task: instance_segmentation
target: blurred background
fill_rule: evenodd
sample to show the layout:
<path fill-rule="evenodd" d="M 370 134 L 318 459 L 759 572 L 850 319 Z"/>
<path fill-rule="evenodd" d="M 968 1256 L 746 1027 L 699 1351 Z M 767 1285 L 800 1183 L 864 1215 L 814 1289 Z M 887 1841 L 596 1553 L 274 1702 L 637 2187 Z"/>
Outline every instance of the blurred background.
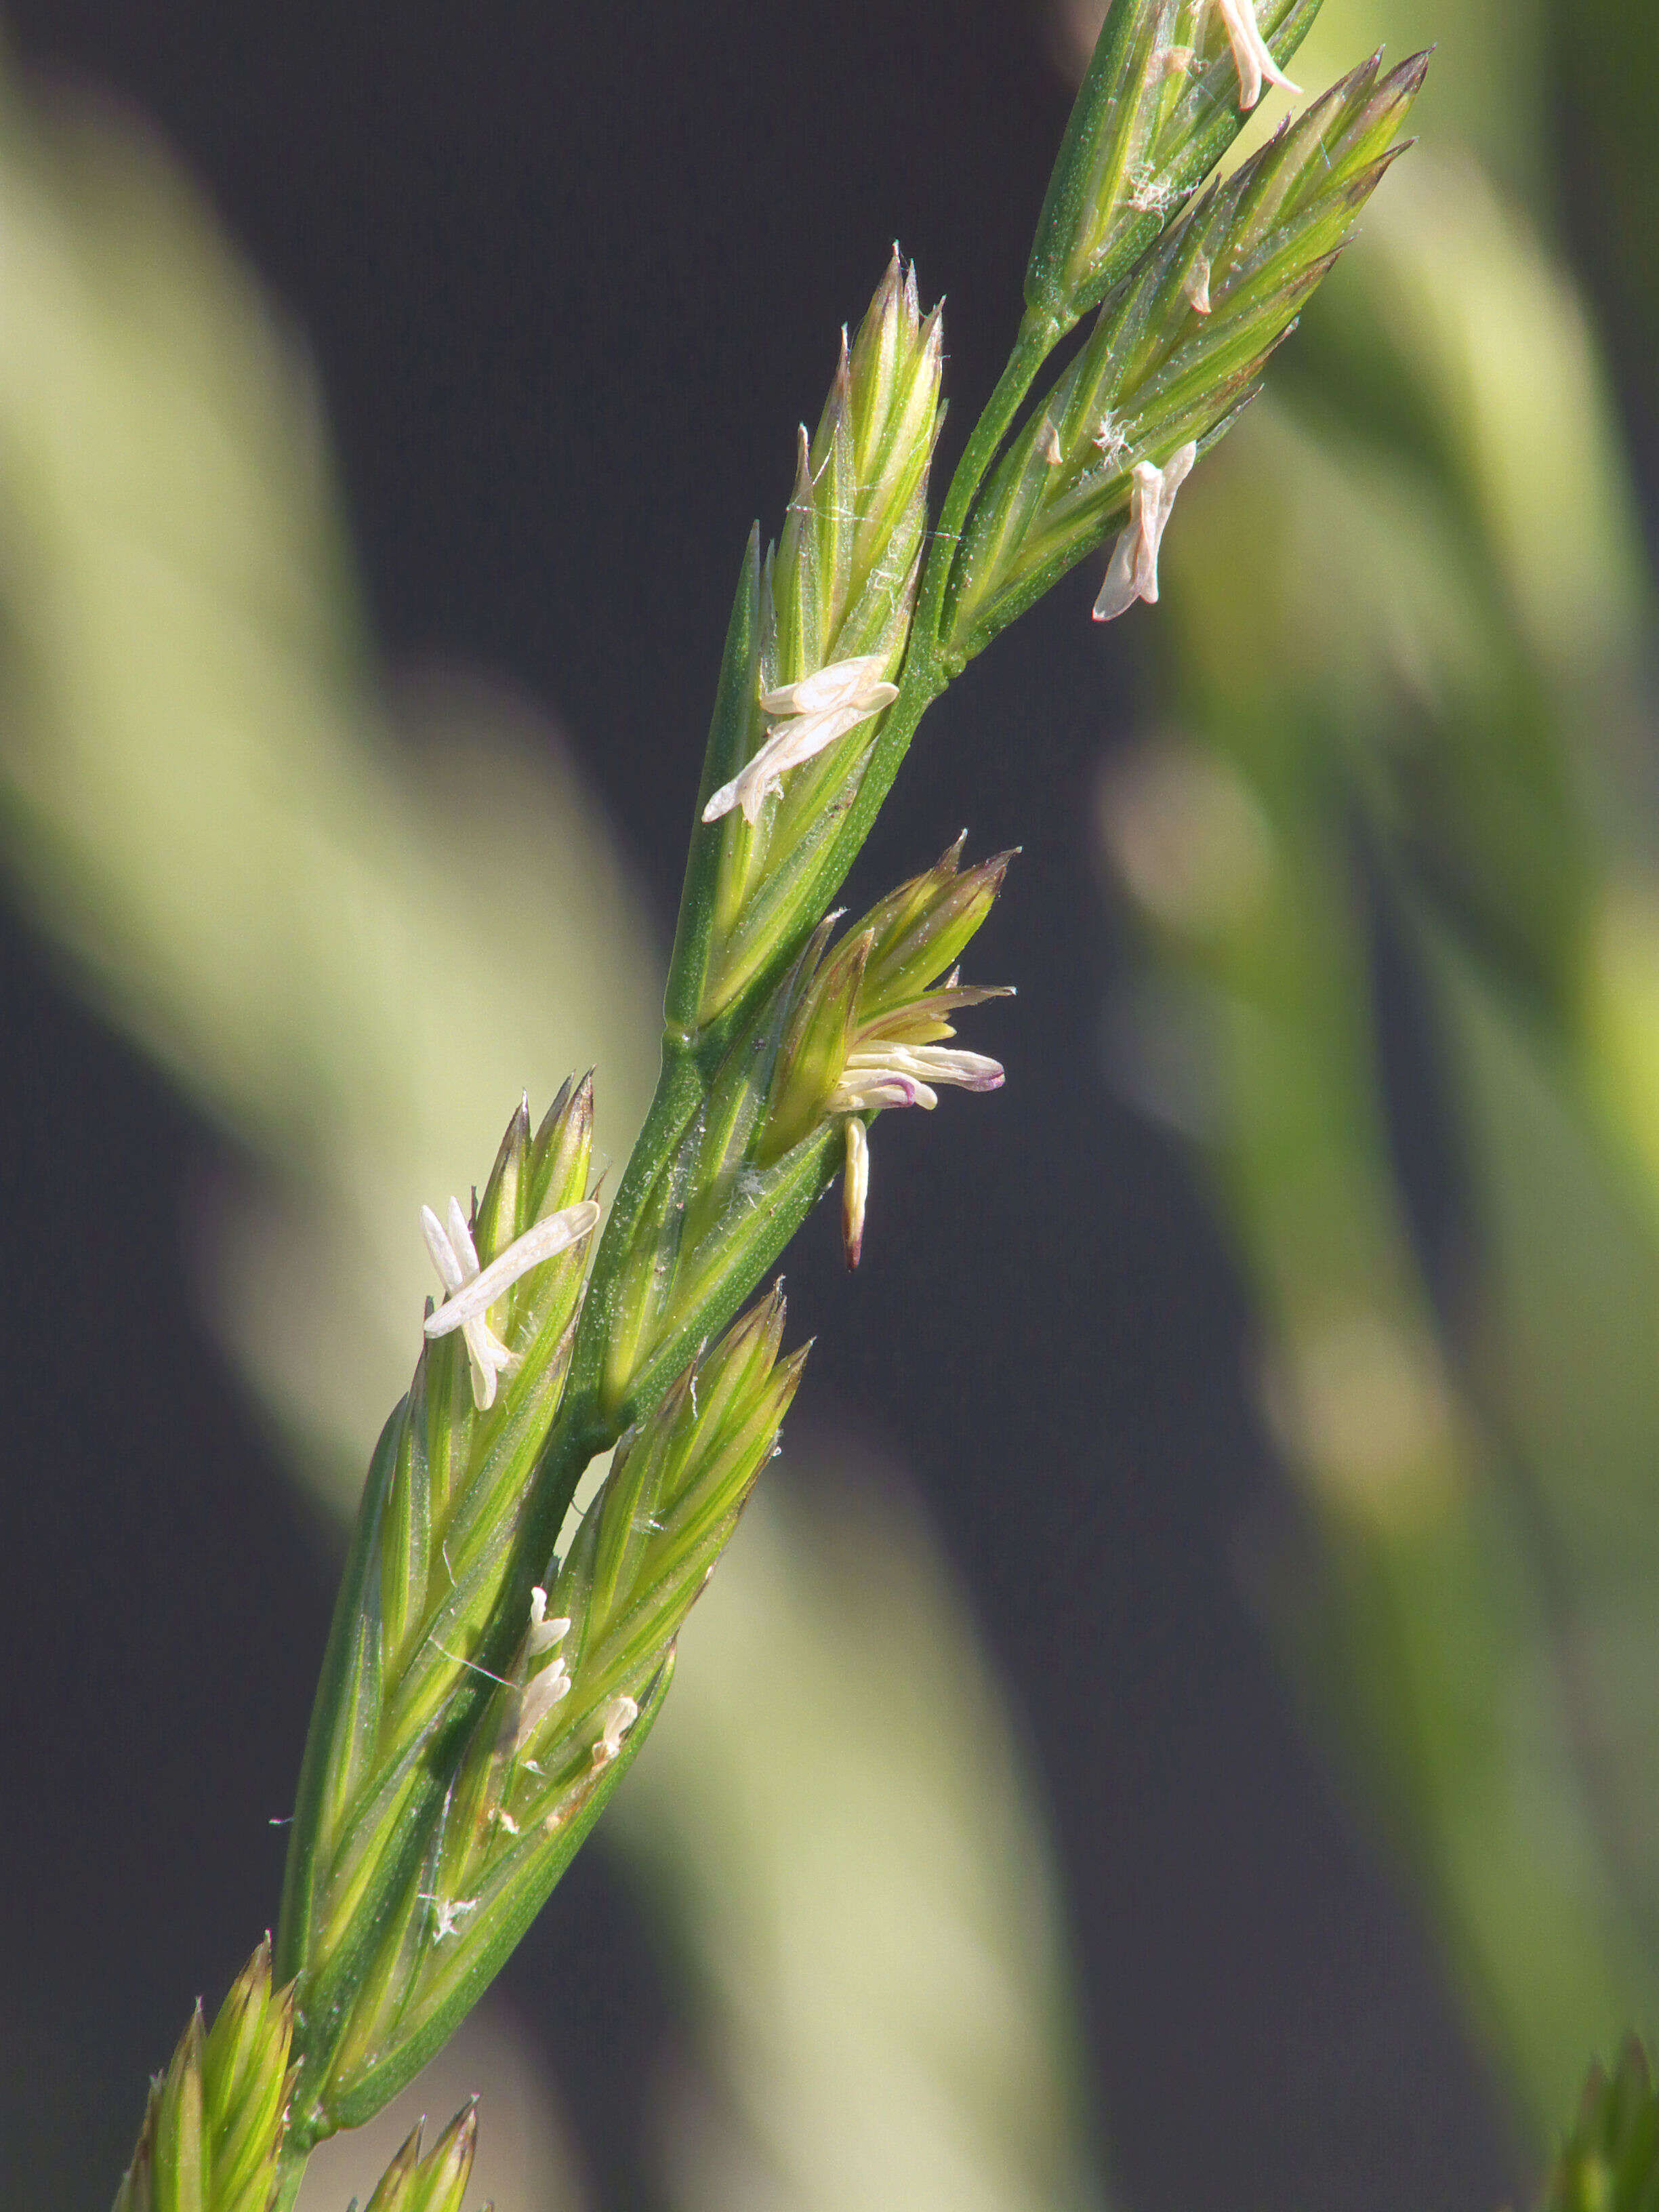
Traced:
<path fill-rule="evenodd" d="M 1524 2200 L 1588 2057 L 1659 2014 L 1659 834 L 1650 558 L 1659 468 L 1659 14 L 1608 0 L 1329 0 L 1294 72 L 1311 90 L 1372 49 L 1438 42 L 1420 133 L 1248 416 L 1185 491 L 1164 549 L 1164 599 L 1102 632 L 1080 570 L 934 708 L 850 888 L 867 902 L 971 825 L 973 851 L 1024 846 L 975 969 L 1020 992 L 983 1022 L 1008 1089 L 882 1124 L 864 1267 L 848 1282 L 827 1214 L 790 1254 L 792 1334 L 817 1339 L 786 1449 L 686 1635 L 675 1692 L 647 1755 L 492 1996 L 400 2114 L 486 2098 L 477 2191 L 500 2209 L 1242 2212 L 1265 2203 L 1437 2211 Z M 216 1999 L 276 1910 L 287 1814 L 341 1545 L 369 1443 L 412 1364 L 425 1273 L 416 1209 L 478 1178 L 514 1103 L 596 1061 L 603 1150 L 619 1164 L 650 1090 L 659 985 L 722 634 L 749 521 L 778 526 L 793 447 L 897 235 L 947 316 L 948 463 L 1003 361 L 1042 189 L 1100 8 L 1066 4 L 227 10 L 189 0 L 5 0 L 0 112 L 0 932 L 6 1820 L 0 1830 L 0 2195 L 40 2208 L 106 2203 L 191 2002 Z M 396 2119 L 316 2160 L 307 2212 L 371 2186 Z"/>

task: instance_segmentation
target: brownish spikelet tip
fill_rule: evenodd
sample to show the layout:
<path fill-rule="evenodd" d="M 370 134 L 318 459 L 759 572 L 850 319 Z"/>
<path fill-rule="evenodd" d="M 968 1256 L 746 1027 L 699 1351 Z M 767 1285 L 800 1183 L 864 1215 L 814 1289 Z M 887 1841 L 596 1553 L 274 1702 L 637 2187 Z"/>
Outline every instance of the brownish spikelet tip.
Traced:
<path fill-rule="evenodd" d="M 1375 82 L 1382 60 L 1382 50 L 1380 46 L 1371 56 L 1340 78 L 1304 112 L 1303 120 L 1305 124 L 1315 116 L 1338 106 L 1358 105 L 1370 91 Z"/>
<path fill-rule="evenodd" d="M 1385 82 L 1385 88 L 1392 89 L 1399 98 L 1407 99 L 1413 97 L 1425 81 L 1432 58 L 1437 47 L 1431 44 L 1398 65 Z"/>

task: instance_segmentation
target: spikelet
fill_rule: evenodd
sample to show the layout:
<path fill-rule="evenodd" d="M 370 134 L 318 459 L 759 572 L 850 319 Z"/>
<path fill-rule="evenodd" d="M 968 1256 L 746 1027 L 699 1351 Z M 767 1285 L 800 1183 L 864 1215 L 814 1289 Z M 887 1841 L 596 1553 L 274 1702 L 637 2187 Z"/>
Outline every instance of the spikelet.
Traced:
<path fill-rule="evenodd" d="M 702 1104 L 661 1165 L 640 1207 L 630 1243 L 606 1289 L 608 1322 L 599 1401 L 608 1419 L 631 1422 L 701 1342 L 724 1323 L 832 1181 L 845 1149 L 839 1117 L 890 1106 L 932 1105 L 939 1082 L 990 1090 L 1002 1082 L 1000 1066 L 979 1055 L 944 1050 L 948 1012 L 997 994 L 982 989 L 926 988 L 953 963 L 992 908 L 1011 856 L 1006 854 L 959 873 L 960 840 L 933 870 L 890 895 L 829 952 L 835 917 L 827 917 L 711 1073 Z"/>
<path fill-rule="evenodd" d="M 359 1963 L 356 2000 L 341 2028 L 319 2101 L 330 2125 L 354 2124 L 374 2112 L 438 2048 L 518 1941 L 588 1831 L 649 1730 L 672 1677 L 675 1638 L 732 1533 L 751 1486 L 773 1452 L 806 1353 L 780 1357 L 786 1306 L 777 1288 L 682 1374 L 647 1422 L 623 1444 L 567 1551 L 532 1591 L 516 1650 L 474 1719 L 437 1825 L 395 1893 L 383 1893 L 373 1949 Z"/>
<path fill-rule="evenodd" d="M 418 2124 L 394 2156 L 368 2201 L 365 2212 L 461 2212 L 476 2152 L 477 2125 L 476 2101 L 458 2113 L 424 2157 L 422 2154 L 423 2124 Z"/>
<path fill-rule="evenodd" d="M 1076 101 L 1038 222 L 1024 284 L 1028 307 L 1061 331 L 1097 303 L 1142 255 L 1232 142 L 1250 100 L 1221 8 L 1210 0 L 1143 0 L 1143 4 L 1112 6 Z M 1253 20 L 1269 66 L 1276 70 L 1294 53 L 1318 13 L 1320 0 L 1261 0 Z"/>
<path fill-rule="evenodd" d="M 1376 58 L 1353 71 L 1163 232 L 1146 258 L 1106 300 L 1090 339 L 1006 451 L 972 513 L 952 575 L 945 652 L 958 666 L 1095 548 L 1136 497 L 1138 471 L 1183 473 L 1255 393 L 1263 368 L 1346 241 L 1354 217 L 1401 149 L 1396 137 L 1427 66 L 1419 55 L 1379 80 Z M 1201 272 L 1206 307 L 1200 313 L 1193 296 Z M 1156 538 L 1150 568 L 1151 595 L 1156 594 Z M 1132 532 L 1146 527 L 1131 514 Z"/>
<path fill-rule="evenodd" d="M 904 657 L 926 534 L 928 471 L 940 422 L 942 330 L 939 310 L 921 316 L 914 269 L 905 271 L 897 248 L 852 344 L 847 339 L 816 435 L 800 430 L 794 487 L 781 540 L 762 558 L 752 538 L 738 586 L 708 758 L 667 999 L 669 1021 L 695 1034 L 727 1009 L 799 930 L 814 862 L 827 834 L 849 806 Z"/>
<path fill-rule="evenodd" d="M 289 2062 L 294 2025 L 293 1989 L 272 1991 L 270 1941 L 265 1937 L 228 1993 L 210 2030 L 205 2030 L 199 2002 L 166 2072 L 153 2081 L 135 2154 L 115 2198 L 114 2212 L 265 2212 L 273 2186 L 292 2077 Z"/>
<path fill-rule="evenodd" d="M 316 2124 L 307 2101 L 318 2086 L 316 2056 L 337 2030 L 358 1954 L 375 1926 L 406 1854 L 439 1813 L 447 1783 L 435 1751 L 464 1692 L 480 1681 L 481 1651 L 506 1582 L 514 1543 L 565 1387 L 586 1259 L 584 1238 L 530 1266 L 481 1316 L 509 1360 L 498 1394 L 478 1404 L 477 1357 L 459 1330 L 427 1339 L 410 1389 L 383 1432 L 364 1495 L 313 1712 L 290 1840 L 279 1947 L 281 1971 L 297 1979 L 307 2067 L 301 2081 L 300 2127 Z M 515 1111 L 470 1224 L 453 1219 L 488 1279 L 498 1260 L 544 1224 L 586 1203 L 593 1113 L 592 1080 L 567 1084 L 533 1135 L 526 1103 Z"/>

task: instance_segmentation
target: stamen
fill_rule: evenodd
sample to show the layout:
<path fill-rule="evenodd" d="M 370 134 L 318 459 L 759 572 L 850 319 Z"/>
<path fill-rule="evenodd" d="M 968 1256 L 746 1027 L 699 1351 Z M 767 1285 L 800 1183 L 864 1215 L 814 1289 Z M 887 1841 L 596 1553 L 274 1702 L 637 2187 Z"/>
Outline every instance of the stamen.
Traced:
<path fill-rule="evenodd" d="M 931 1111 L 938 1103 L 934 1085 L 949 1085 L 981 1092 L 1001 1087 L 1006 1076 L 1000 1064 L 983 1055 L 940 1046 L 907 1047 L 896 1044 L 882 1044 L 848 1054 L 840 1081 L 826 1102 L 827 1112 L 858 1114 L 879 1107 L 919 1106 Z"/>
<path fill-rule="evenodd" d="M 849 1272 L 857 1268 L 861 1255 L 868 1186 L 869 1153 L 866 1127 L 859 1115 L 850 1115 L 844 1123 L 845 1154 L 842 1198 L 842 1230 L 845 1261 Z"/>
<path fill-rule="evenodd" d="M 601 1718 L 602 1734 L 593 1747 L 594 1764 L 603 1765 L 615 1759 L 619 1754 L 623 1737 L 638 1717 L 639 1705 L 630 1695 L 620 1694 L 612 1698 L 606 1706 Z"/>
<path fill-rule="evenodd" d="M 882 1109 L 918 1106 L 930 1111 L 937 1103 L 936 1093 L 911 1078 L 896 1073 L 863 1076 L 851 1070 L 848 1070 L 826 1102 L 826 1112 L 859 1114 Z"/>
<path fill-rule="evenodd" d="M 531 1679 L 520 1692 L 512 1750 L 515 1757 L 558 1703 L 568 1696 L 573 1684 L 562 1660 L 556 1660 L 552 1665 Z"/>
<path fill-rule="evenodd" d="M 1255 0 L 1216 0 L 1239 79 L 1241 111 L 1248 112 L 1259 102 L 1264 81 L 1299 97 L 1300 89 L 1279 70 L 1262 37 L 1256 18 Z"/>
<path fill-rule="evenodd" d="M 428 1251 L 446 1290 L 445 1303 L 427 1314 L 423 1325 L 426 1336 L 434 1340 L 460 1328 L 465 1333 L 475 1407 L 483 1412 L 494 1405 L 497 1376 L 513 1364 L 514 1354 L 491 1331 L 484 1317 L 486 1311 L 522 1274 L 592 1232 L 600 1211 L 592 1200 L 585 1200 L 542 1218 L 481 1272 L 471 1231 L 456 1198 L 449 1200 L 447 1231 L 428 1207 L 422 1207 L 422 1227 Z"/>
<path fill-rule="evenodd" d="M 531 1609 L 531 1623 L 526 1639 L 529 1654 L 533 1656 L 556 1646 L 569 1632 L 573 1624 L 569 1617 L 558 1617 L 550 1620 L 546 1618 L 547 1592 L 541 1585 L 532 1587 Z"/>
<path fill-rule="evenodd" d="M 432 1338 L 450 1333 L 483 1314 L 522 1275 L 590 1235 L 599 1219 L 600 1208 L 593 1200 L 584 1200 L 550 1214 L 536 1223 L 481 1272 L 475 1270 L 463 1288 L 451 1295 L 425 1322 L 425 1334 Z"/>
<path fill-rule="evenodd" d="M 449 1235 L 465 1279 L 469 1282 L 477 1275 L 480 1265 L 470 1226 L 456 1197 L 452 1194 L 448 1205 L 447 1217 Z"/>
<path fill-rule="evenodd" d="M 1115 619 L 1138 599 L 1155 603 L 1158 596 L 1158 561 L 1161 540 L 1177 490 L 1189 472 L 1197 455 L 1196 441 L 1189 441 L 1178 448 L 1162 470 L 1150 462 L 1138 462 L 1133 469 L 1130 521 L 1115 543 L 1103 586 L 1092 612 L 1097 621 Z"/>
<path fill-rule="evenodd" d="M 882 678 L 883 657 L 871 654 L 827 665 L 811 675 L 759 696 L 763 712 L 786 717 L 770 727 L 767 739 L 738 775 L 714 793 L 705 806 L 702 819 L 710 823 L 738 808 L 752 825 L 770 789 L 780 787 L 784 773 L 817 755 L 853 729 L 885 708 L 897 696 L 897 687 Z"/>

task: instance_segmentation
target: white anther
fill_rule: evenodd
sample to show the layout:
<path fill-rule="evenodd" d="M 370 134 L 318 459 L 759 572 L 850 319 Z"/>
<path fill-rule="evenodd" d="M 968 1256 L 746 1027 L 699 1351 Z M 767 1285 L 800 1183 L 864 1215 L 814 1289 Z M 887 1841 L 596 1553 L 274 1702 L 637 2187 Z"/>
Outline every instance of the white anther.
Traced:
<path fill-rule="evenodd" d="M 601 1716 L 601 1735 L 592 1748 L 594 1764 L 603 1765 L 615 1759 L 619 1754 L 624 1736 L 638 1717 L 639 1705 L 630 1695 L 619 1694 L 611 1699 Z"/>
<path fill-rule="evenodd" d="M 832 1113 L 862 1114 L 868 1111 L 920 1105 L 930 1111 L 937 1103 L 936 1093 L 908 1076 L 874 1073 L 850 1075 L 844 1072 L 842 1080 L 826 1101 L 826 1110 Z"/>
<path fill-rule="evenodd" d="M 1239 79 L 1241 111 L 1248 112 L 1258 103 L 1265 81 L 1297 96 L 1301 90 L 1279 70 L 1263 39 L 1257 22 L 1255 0 L 1216 0 Z"/>
<path fill-rule="evenodd" d="M 857 1115 L 851 1115 L 844 1124 L 845 1155 L 842 1194 L 842 1227 L 844 1255 L 848 1271 L 857 1268 L 861 1253 L 868 1186 L 869 1153 L 866 1127 Z"/>
<path fill-rule="evenodd" d="M 1050 467 L 1062 465 L 1064 457 L 1055 426 L 1051 422 L 1047 427 L 1042 449 L 1046 463 Z"/>
<path fill-rule="evenodd" d="M 428 1338 L 447 1334 L 483 1313 L 524 1274 L 587 1237 L 598 1224 L 601 1209 L 594 1200 L 584 1200 L 543 1218 L 512 1243 L 488 1267 L 478 1272 L 476 1259 L 463 1287 L 450 1297 L 428 1319 L 424 1327 Z"/>
<path fill-rule="evenodd" d="M 769 737 L 739 775 L 714 793 L 705 806 L 702 819 L 708 823 L 738 808 L 752 825 L 769 791 L 780 787 L 784 774 L 817 755 L 847 732 L 883 710 L 897 696 L 897 687 L 883 678 L 884 656 L 870 654 L 829 664 L 809 676 L 760 696 L 760 705 L 765 714 L 784 718 L 769 725 Z"/>
<path fill-rule="evenodd" d="M 491 1817 L 495 1824 L 507 1834 L 516 1837 L 520 1832 L 519 1824 L 507 1811 L 505 1808 L 497 1806 L 494 1810 Z"/>
<path fill-rule="evenodd" d="M 558 1617 L 550 1620 L 546 1617 L 547 1592 L 541 1585 L 532 1587 L 530 1622 L 526 1640 L 529 1655 L 534 1656 L 556 1647 L 570 1631 L 572 1621 L 568 1617 Z"/>
<path fill-rule="evenodd" d="M 1132 471 L 1130 522 L 1116 540 L 1103 586 L 1092 612 L 1097 621 L 1119 617 L 1138 598 L 1155 604 L 1158 596 L 1158 562 L 1161 540 L 1176 492 L 1193 466 L 1198 448 L 1194 441 L 1180 447 L 1162 469 L 1149 462 L 1137 463 Z"/>
<path fill-rule="evenodd" d="M 458 1328 L 463 1330 L 468 1352 L 475 1405 L 482 1412 L 494 1404 L 498 1375 L 512 1363 L 513 1354 L 488 1326 L 486 1312 L 522 1275 L 591 1234 L 600 1216 L 597 1203 L 586 1200 L 544 1217 L 481 1270 L 471 1232 L 456 1198 L 449 1200 L 447 1231 L 429 1207 L 422 1207 L 422 1225 L 428 1249 L 445 1288 L 445 1301 L 425 1318 L 424 1334 L 434 1340 Z"/>
<path fill-rule="evenodd" d="M 447 1231 L 429 1207 L 422 1206 L 422 1225 L 428 1249 L 443 1284 L 447 1298 L 458 1294 L 479 1273 L 477 1254 L 470 1230 L 457 1200 L 453 1196 L 448 1206 L 449 1224 Z M 494 1403 L 497 1375 L 508 1363 L 512 1355 L 481 1320 L 466 1327 L 465 1336 L 475 1405 L 482 1411 Z M 437 1315 L 427 1316 L 428 1328 Z"/>
<path fill-rule="evenodd" d="M 563 1660 L 556 1660 L 549 1667 L 530 1679 L 520 1692 L 513 1745 L 514 1756 L 518 1754 L 557 1704 L 568 1696 L 572 1682 Z"/>
<path fill-rule="evenodd" d="M 1200 252 L 1182 286 L 1182 291 L 1195 313 L 1206 316 L 1212 313 L 1209 289 L 1211 265 L 1208 257 Z"/>
<path fill-rule="evenodd" d="M 480 1265 L 469 1223 L 457 1197 L 452 1194 L 447 1208 L 448 1231 L 462 1273 L 464 1282 L 471 1280 L 477 1275 Z M 476 1188 L 473 1200 L 476 1210 Z"/>
<path fill-rule="evenodd" d="M 939 1046 L 908 1047 L 894 1044 L 878 1044 L 848 1054 L 840 1081 L 826 1103 L 826 1111 L 857 1114 L 879 1107 L 919 1106 L 931 1111 L 938 1103 L 934 1085 L 953 1085 L 980 1092 L 1000 1088 L 1006 1078 L 1001 1064 L 984 1055 Z"/>

